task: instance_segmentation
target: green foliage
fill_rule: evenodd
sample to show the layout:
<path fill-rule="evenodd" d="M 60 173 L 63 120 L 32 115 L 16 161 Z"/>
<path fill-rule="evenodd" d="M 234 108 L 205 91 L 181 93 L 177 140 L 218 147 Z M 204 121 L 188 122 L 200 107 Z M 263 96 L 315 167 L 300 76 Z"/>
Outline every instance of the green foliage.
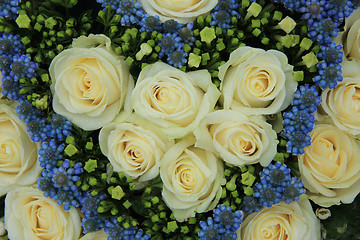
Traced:
<path fill-rule="evenodd" d="M 325 230 L 326 240 L 356 240 L 360 239 L 360 231 L 359 227 L 360 217 L 360 196 L 358 196 L 353 203 L 349 204 L 342 204 L 338 206 L 334 206 L 330 208 L 331 213 L 331 217 L 321 222 Z"/>

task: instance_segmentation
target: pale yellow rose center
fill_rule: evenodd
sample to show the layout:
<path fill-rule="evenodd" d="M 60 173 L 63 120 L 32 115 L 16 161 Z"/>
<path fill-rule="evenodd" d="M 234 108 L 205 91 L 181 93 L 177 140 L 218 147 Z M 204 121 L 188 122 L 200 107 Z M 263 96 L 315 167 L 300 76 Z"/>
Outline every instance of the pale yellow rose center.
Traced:
<path fill-rule="evenodd" d="M 192 194 L 196 194 L 202 187 L 205 184 L 206 178 L 203 173 L 201 169 L 195 164 L 194 164 L 193 160 L 184 156 L 186 158 L 184 158 L 177 162 L 174 169 L 175 182 L 174 184 L 180 187 L 185 192 L 191 192 Z"/>
<path fill-rule="evenodd" d="M 85 99 L 89 100 L 92 104 L 96 105 L 100 103 L 102 99 L 100 96 L 101 96 L 101 92 L 103 91 L 103 87 L 100 82 L 99 77 L 91 71 L 100 68 L 98 67 L 102 68 L 102 64 L 95 59 L 91 58 L 87 58 L 79 65 L 78 69 L 80 77 L 78 83 L 78 87 L 81 92 L 83 99 Z"/>
<path fill-rule="evenodd" d="M 245 81 L 246 87 L 251 94 L 257 97 L 265 97 L 271 93 L 274 87 L 273 84 L 271 86 L 270 77 L 271 79 L 269 72 L 265 70 L 261 69 L 257 67 L 250 67 L 246 72 Z"/>
<path fill-rule="evenodd" d="M 6 146 L 3 142 L 0 147 L 0 161 L 5 160 L 5 162 L 8 158 L 10 154 L 7 152 L 7 150 Z"/>
<path fill-rule="evenodd" d="M 49 203 L 45 201 L 41 200 L 34 200 L 28 204 L 26 208 L 28 209 L 27 215 L 28 213 L 29 215 L 25 217 L 29 221 L 31 229 L 35 236 L 42 240 L 57 239 L 63 234 L 63 225 L 59 221 L 59 217 L 57 213 Z"/>
<path fill-rule="evenodd" d="M 201 0 L 154 0 L 157 5 L 165 9 L 170 10 L 176 12 L 181 12 L 198 4 Z"/>
<path fill-rule="evenodd" d="M 22 153 L 21 147 L 14 137 L 16 137 L 5 133 L 9 131 L 9 132 L 16 133 L 17 131 L 13 125 L 8 125 L 12 122 L 8 121 L 6 122 L 0 123 L 0 172 L 6 173 L 8 174 L 12 173 L 13 174 L 17 174 L 20 170 L 22 165 L 21 160 L 21 151 Z M 3 131 L 1 129 L 7 129 Z"/>
<path fill-rule="evenodd" d="M 335 157 L 335 150 L 336 150 L 334 145 L 330 140 L 323 138 L 319 138 L 321 139 L 316 139 L 313 143 L 313 152 L 326 157 L 333 160 L 338 164 L 339 159 Z"/>
<path fill-rule="evenodd" d="M 267 240 L 284 240 L 288 239 L 288 235 L 287 235 L 285 230 L 279 225 L 281 224 L 275 224 L 277 225 L 273 225 L 267 226 L 261 230 L 262 239 Z"/>
<path fill-rule="evenodd" d="M 172 114 L 180 112 L 184 110 L 189 107 L 190 103 L 189 102 L 190 97 L 188 93 L 179 85 L 181 84 L 176 84 L 168 82 L 160 82 L 152 87 L 151 92 L 151 99 L 150 103 L 152 108 L 162 113 L 168 114 Z"/>
<path fill-rule="evenodd" d="M 359 87 L 355 87 L 355 89 L 354 93 L 352 97 L 352 108 L 354 112 L 360 113 L 360 89 Z"/>

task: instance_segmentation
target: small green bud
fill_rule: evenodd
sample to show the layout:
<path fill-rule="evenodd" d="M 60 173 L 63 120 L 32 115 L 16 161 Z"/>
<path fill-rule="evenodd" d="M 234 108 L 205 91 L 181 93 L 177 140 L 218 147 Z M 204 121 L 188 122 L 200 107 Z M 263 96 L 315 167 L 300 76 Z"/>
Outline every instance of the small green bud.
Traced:
<path fill-rule="evenodd" d="M 249 7 L 247 10 L 248 14 L 247 15 L 249 14 L 251 16 L 257 17 L 260 13 L 262 10 L 262 6 L 259 4 L 255 2 L 253 2 Z"/>
<path fill-rule="evenodd" d="M 130 200 L 125 200 L 127 201 L 123 203 L 123 206 L 127 209 L 131 207 L 133 205 L 128 201 Z"/>
<path fill-rule="evenodd" d="M 52 17 L 48 18 L 45 20 L 45 27 L 49 29 L 53 29 L 53 28 L 57 23 L 57 21 Z"/>
<path fill-rule="evenodd" d="M 19 27 L 20 28 L 29 28 L 30 26 L 31 20 L 26 14 L 26 12 L 21 10 L 20 12 L 19 10 L 19 15 L 15 21 Z"/>
<path fill-rule="evenodd" d="M 120 200 L 125 194 L 122 188 L 120 188 L 122 187 L 118 185 L 117 187 L 116 185 L 116 187 L 112 189 L 111 194 L 112 198 L 118 200 Z"/>
<path fill-rule="evenodd" d="M 249 171 L 244 173 L 241 176 L 242 180 L 241 178 L 241 183 L 245 185 L 251 186 L 254 182 L 255 181 L 255 177 L 256 176 L 252 175 Z"/>
<path fill-rule="evenodd" d="M 85 148 L 88 150 L 92 150 L 94 145 L 92 142 L 87 142 Z"/>
<path fill-rule="evenodd" d="M 97 167 L 98 167 L 97 162 L 97 160 L 91 159 L 89 159 L 85 164 L 84 168 L 88 173 L 93 172 L 94 172 Z"/>
<path fill-rule="evenodd" d="M 293 73 L 293 77 L 295 81 L 299 81 L 297 82 L 303 81 L 304 77 L 304 72 L 302 71 L 294 71 Z"/>
<path fill-rule="evenodd" d="M 303 61 L 303 63 L 307 66 L 305 67 L 312 68 L 310 67 L 315 66 L 318 62 L 318 60 L 315 54 L 313 53 L 315 52 L 311 52 L 302 57 Z"/>
<path fill-rule="evenodd" d="M 167 229 L 171 232 L 173 232 L 178 229 L 178 226 L 176 221 L 170 221 L 172 222 L 168 222 L 167 225 Z"/>
<path fill-rule="evenodd" d="M 64 152 L 70 157 L 77 153 L 78 151 L 78 150 L 74 145 L 70 144 L 65 148 Z"/>
<path fill-rule="evenodd" d="M 216 39 L 215 31 L 214 28 L 206 27 L 204 28 L 200 31 L 200 33 L 201 41 L 210 44 L 212 40 Z"/>
<path fill-rule="evenodd" d="M 296 23 L 293 19 L 288 16 L 285 17 L 285 18 L 281 20 L 278 24 L 278 27 L 288 34 L 296 27 Z"/>
<path fill-rule="evenodd" d="M 199 67 L 199 66 L 201 62 L 201 56 L 198 55 L 193 53 L 190 53 L 188 62 L 188 66 L 191 67 L 195 67 L 195 68 Z"/>

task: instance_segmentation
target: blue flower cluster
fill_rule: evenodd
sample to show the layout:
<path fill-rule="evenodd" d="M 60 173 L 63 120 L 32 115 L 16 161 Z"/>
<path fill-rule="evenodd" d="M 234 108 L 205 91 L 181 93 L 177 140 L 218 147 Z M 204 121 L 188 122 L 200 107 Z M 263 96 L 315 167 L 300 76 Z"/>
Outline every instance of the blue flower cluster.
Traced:
<path fill-rule="evenodd" d="M 309 26 L 309 35 L 313 41 L 317 42 L 321 47 L 321 51 L 317 56 L 320 60 L 317 66 L 320 74 L 313 79 L 316 85 L 324 89 L 329 87 L 331 89 L 335 87 L 338 82 L 342 81 L 341 70 L 340 64 L 342 60 L 341 46 L 336 46 L 332 39 L 338 35 L 340 23 L 344 20 L 345 17 L 349 17 L 351 14 L 359 5 L 359 1 L 339 0 L 303 0 L 299 1 L 285 0 L 283 2 L 288 9 L 302 13 L 302 18 L 306 20 Z"/>
<path fill-rule="evenodd" d="M 100 201 L 105 199 L 106 198 L 105 194 L 99 194 L 95 197 L 91 195 L 89 191 L 88 191 L 81 197 L 80 198 L 81 212 L 85 214 L 85 215 L 82 220 L 83 233 L 85 234 L 89 232 L 93 232 L 105 227 L 105 218 L 100 218 L 97 209 L 100 202 Z"/>
<path fill-rule="evenodd" d="M 256 183 L 253 196 L 246 196 L 244 197 L 242 209 L 247 212 L 251 213 L 255 211 L 259 211 L 261 207 L 269 207 L 282 201 L 284 201 L 288 204 L 292 201 L 298 201 L 301 194 L 305 193 L 302 182 L 298 178 L 290 176 L 290 169 L 286 165 L 276 162 L 275 164 L 271 164 L 265 168 L 263 170 L 260 174 L 260 182 Z"/>
<path fill-rule="evenodd" d="M 175 67 L 180 67 L 186 64 L 188 55 L 183 48 L 185 43 L 191 46 L 196 42 L 192 32 L 193 23 L 181 24 L 172 19 L 166 21 L 162 23 L 158 15 L 152 16 L 144 12 L 140 2 L 133 0 L 96 0 L 103 7 L 109 6 L 122 16 L 120 22 L 122 26 L 128 26 L 137 25 L 140 31 L 150 33 L 154 31 L 164 34 L 159 46 L 162 48 L 159 53 L 159 57 L 166 57 L 169 64 Z M 234 16 L 241 16 L 238 12 L 239 2 L 235 0 L 219 0 L 217 5 L 211 12 L 212 20 L 210 24 L 217 27 L 221 27 L 225 33 L 231 26 L 231 18 Z"/>
<path fill-rule="evenodd" d="M 16 18 L 16 14 L 19 12 L 20 8 L 19 6 L 20 0 L 2 0 L 0 3 L 0 17 L 5 18 L 9 18 L 14 19 Z"/>
<path fill-rule="evenodd" d="M 293 107 L 289 112 L 284 113 L 284 129 L 282 135 L 288 139 L 287 146 L 287 151 L 295 155 L 304 153 L 304 148 L 311 145 L 311 138 L 307 135 L 312 131 L 314 124 L 315 119 L 312 114 L 316 111 L 317 107 L 321 102 L 320 96 L 319 96 L 315 86 L 303 85 L 295 92 L 294 99 L 292 103 Z"/>
<path fill-rule="evenodd" d="M 3 76 L 2 93 L 8 98 L 20 102 L 15 111 L 19 114 L 19 119 L 24 121 L 27 125 L 27 131 L 32 141 L 37 142 L 43 142 L 39 151 L 39 160 L 40 164 L 44 169 L 41 176 L 38 180 L 39 189 L 43 191 L 45 196 L 52 198 L 60 205 L 64 204 L 64 207 L 67 211 L 71 205 L 75 206 L 79 206 L 79 202 L 78 198 L 81 194 L 78 188 L 75 184 L 83 170 L 80 163 L 71 163 L 67 160 L 63 161 L 64 142 L 66 138 L 71 135 L 72 126 L 71 122 L 65 119 L 64 117 L 57 114 L 53 114 L 51 120 L 47 121 L 44 113 L 40 110 L 36 108 L 23 96 L 18 93 L 21 86 L 21 78 L 29 79 L 37 77 L 38 65 L 32 61 L 29 55 L 25 54 L 25 48 L 21 42 L 20 36 L 16 35 L 3 33 L 0 37 L 0 69 Z M 6 4 L 15 4 L 16 1 L 12 1 Z M 62 167 L 57 165 L 60 160 L 62 163 Z"/>
<path fill-rule="evenodd" d="M 201 220 L 200 224 L 201 230 L 197 233 L 201 240 L 207 240 L 212 239 L 216 240 L 225 239 L 236 239 L 236 230 L 239 228 L 242 221 L 243 214 L 240 210 L 233 212 L 230 206 L 220 205 L 213 211 L 213 218 L 209 217 L 206 222 Z"/>
<path fill-rule="evenodd" d="M 107 240 L 135 240 L 137 239 L 142 240 L 146 240 L 150 239 L 151 235 L 144 235 L 143 231 L 141 229 L 137 230 L 131 227 L 130 228 L 125 230 L 118 222 L 115 218 L 111 218 L 105 221 L 105 226 L 104 230 L 107 235 L 109 236 Z"/>

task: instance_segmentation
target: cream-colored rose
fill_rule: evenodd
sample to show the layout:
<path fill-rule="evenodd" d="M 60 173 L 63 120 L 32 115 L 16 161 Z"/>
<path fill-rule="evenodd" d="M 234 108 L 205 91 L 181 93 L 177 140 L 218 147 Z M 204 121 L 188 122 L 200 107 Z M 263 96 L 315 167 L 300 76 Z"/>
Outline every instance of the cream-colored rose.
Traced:
<path fill-rule="evenodd" d="M 301 179 L 305 187 L 308 191 L 309 198 L 319 205 L 324 207 L 328 207 L 335 204 L 346 203 L 351 203 L 360 191 L 360 163 L 359 159 L 360 153 L 360 146 L 351 135 L 330 124 L 324 123 L 317 123 L 310 135 L 312 143 L 311 146 L 305 148 L 305 153 L 298 156 L 299 168 L 301 175 Z"/>
<path fill-rule="evenodd" d="M 154 125 L 133 113 L 125 122 L 120 123 L 116 122 L 107 125 L 100 131 L 99 138 L 100 147 L 103 154 L 108 157 L 109 160 L 113 167 L 113 170 L 117 172 L 123 172 L 140 182 L 147 181 L 156 177 L 159 173 L 160 161 L 167 149 L 174 144 L 174 140 L 169 140 L 166 136 L 160 133 Z"/>
<path fill-rule="evenodd" d="M 5 227 L 8 232 L 9 239 L 34 240 L 75 240 L 79 239 L 81 231 L 81 221 L 77 210 L 72 206 L 68 212 L 64 210 L 63 206 L 58 205 L 54 200 L 44 197 L 43 193 L 34 186 L 32 187 L 19 187 L 12 190 L 6 195 L 5 204 Z"/>
<path fill-rule="evenodd" d="M 108 239 L 108 235 L 105 233 L 103 229 L 100 230 L 95 232 L 91 232 L 86 234 L 78 240 L 106 240 Z"/>
<path fill-rule="evenodd" d="M 223 65 L 219 67 L 219 71 L 218 78 L 222 81 L 221 88 L 222 95 L 220 100 L 223 105 L 224 109 L 229 109 L 238 110 L 248 115 L 258 114 L 258 115 L 278 113 L 286 108 L 291 102 L 297 87 L 297 83 L 293 78 L 293 66 L 288 64 L 288 60 L 285 54 L 276 50 L 266 50 L 244 46 L 232 52 L 228 61 Z"/>
<path fill-rule="evenodd" d="M 349 16 L 351 17 L 346 18 L 345 21 L 344 31 L 340 32 L 335 40 L 336 44 L 342 44 L 343 46 L 344 58 L 348 58 L 350 60 L 355 60 L 360 61 L 360 8 L 356 10 Z"/>
<path fill-rule="evenodd" d="M 201 122 L 200 127 L 195 130 L 194 133 L 197 139 L 195 146 L 203 148 L 209 151 L 213 151 L 218 155 L 226 162 L 235 165 L 240 166 L 258 163 L 265 167 L 270 163 L 277 153 L 277 144 L 278 142 L 276 133 L 270 124 L 268 124 L 262 116 L 247 116 L 238 111 L 228 110 L 218 110 L 207 115 Z"/>
<path fill-rule="evenodd" d="M 1 101 L 0 106 L 0 180 L 0 196 L 5 194 L 16 186 L 30 185 L 36 182 L 41 173 L 42 169 L 37 161 L 38 157 L 37 153 L 39 145 L 32 142 L 27 132 L 27 127 L 25 123 L 21 121 L 15 111 L 15 107 L 12 103 L 11 107 L 9 102 L 5 103 Z"/>
<path fill-rule="evenodd" d="M 246 217 L 237 232 L 237 240 L 261 240 L 259 239 L 269 240 L 320 240 L 320 223 L 313 211 L 312 207 L 308 199 L 302 194 L 299 201 L 294 201 L 289 204 L 282 202 L 269 208 L 264 208 L 258 212 L 253 213 Z"/>
<path fill-rule="evenodd" d="M 211 76 L 207 70 L 201 70 L 186 73 L 165 63 L 158 62 L 146 67 L 141 71 L 135 87 L 132 93 L 131 99 L 132 105 L 136 113 L 154 123 L 157 124 L 164 133 L 173 138 L 180 138 L 191 132 L 198 127 L 200 121 L 205 115 L 213 110 L 220 93 L 216 87 L 211 81 Z"/>
<path fill-rule="evenodd" d="M 195 138 L 192 136 L 188 136 L 168 150 L 161 161 L 160 170 L 160 175 L 163 182 L 163 188 L 162 195 L 165 202 L 172 211 L 176 220 L 181 222 L 190 217 L 194 217 L 196 213 L 206 212 L 213 209 L 219 201 L 222 190 L 221 185 L 224 180 L 223 165 L 221 161 L 214 156 L 211 152 L 195 147 L 194 148 Z"/>
<path fill-rule="evenodd" d="M 55 112 L 64 116 L 84 130 L 93 130 L 98 129 L 113 120 L 124 106 L 124 104 L 130 104 L 125 99 L 133 87 L 134 83 L 129 71 L 128 65 L 112 51 L 110 39 L 104 35 L 94 35 L 90 34 L 89 37 L 82 36 L 73 40 L 72 48 L 64 50 L 52 60 L 49 70 L 52 82 L 50 87 L 53 95 L 53 107 Z"/>
<path fill-rule="evenodd" d="M 3 81 L 3 77 L 0 71 L 0 98 L 2 98 L 4 96 L 2 92 L 3 91 L 2 86 Z"/>
<path fill-rule="evenodd" d="M 140 0 L 143 8 L 147 14 L 154 16 L 156 15 L 159 16 L 161 21 L 163 22 L 170 19 L 173 19 L 180 23 L 184 24 L 193 21 L 196 17 L 207 14 L 218 4 L 218 0 Z"/>
<path fill-rule="evenodd" d="M 322 98 L 321 105 L 323 109 L 331 118 L 334 122 L 336 126 L 343 130 L 347 131 L 354 135 L 360 135 L 360 66 L 360 62 L 350 61 L 344 61 L 342 65 L 342 69 L 343 81 L 338 83 L 336 87 L 332 89 L 328 88 L 322 91 L 321 98 Z"/>

